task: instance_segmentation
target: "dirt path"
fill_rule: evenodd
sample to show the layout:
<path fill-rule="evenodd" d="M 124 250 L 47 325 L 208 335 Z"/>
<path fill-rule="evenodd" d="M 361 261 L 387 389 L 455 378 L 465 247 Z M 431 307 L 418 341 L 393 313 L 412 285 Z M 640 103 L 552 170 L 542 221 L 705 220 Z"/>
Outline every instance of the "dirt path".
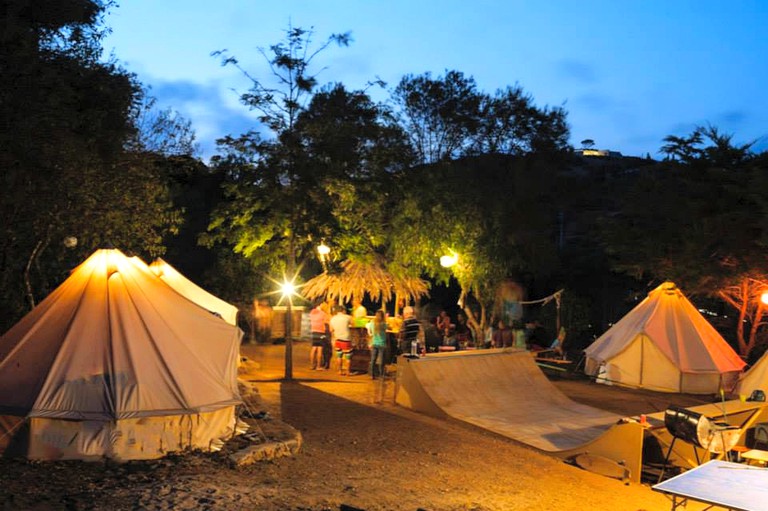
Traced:
<path fill-rule="evenodd" d="M 0 460 L 0 510 L 261 510 L 268 511 L 351 510 L 507 511 L 522 510 L 663 511 L 671 508 L 669 500 L 642 484 L 624 486 L 621 482 L 586 472 L 516 443 L 462 423 L 433 419 L 392 405 L 393 382 L 382 388 L 365 376 L 339 377 L 331 373 L 306 370 L 306 345 L 298 344 L 295 351 L 295 381 L 283 383 L 282 346 L 243 346 L 243 353 L 261 366 L 247 377 L 256 381 L 264 410 L 299 429 L 305 442 L 299 455 L 238 469 L 216 454 L 193 454 L 155 461 L 125 464 L 65 462 L 52 463 Z M 583 400 L 596 399 L 605 391 L 603 401 L 648 411 L 643 400 L 658 399 L 658 394 L 623 400 L 615 389 L 580 390 Z M 688 510 L 702 509 L 689 503 Z M 579 385 L 563 382 L 565 387 Z"/>
<path fill-rule="evenodd" d="M 294 383 L 276 382 L 284 373 L 284 359 L 280 347 L 245 347 L 243 352 L 261 365 L 255 379 L 266 405 L 304 435 L 305 445 L 302 455 L 289 463 L 292 469 L 280 477 L 306 480 L 308 492 L 319 497 L 311 509 L 336 509 L 343 503 L 367 510 L 384 509 L 565 510 L 588 509 L 597 510 L 661 510 L 670 508 L 668 499 L 642 485 L 623 486 L 620 482 L 588 473 L 514 442 L 462 423 L 433 419 L 393 405 L 394 383 L 388 380 L 383 387 L 366 376 L 341 377 L 332 372 L 308 371 L 305 359 L 306 345 L 298 344 L 294 349 Z M 640 391 L 633 392 L 581 382 L 561 380 L 554 383 L 575 399 L 592 405 L 603 404 L 616 413 L 631 415 L 664 409 L 671 403 L 664 395 Z M 678 397 L 685 405 L 701 402 L 699 397 Z M 305 472 L 307 462 L 316 472 Z M 334 474 L 328 481 L 320 474 Z"/>

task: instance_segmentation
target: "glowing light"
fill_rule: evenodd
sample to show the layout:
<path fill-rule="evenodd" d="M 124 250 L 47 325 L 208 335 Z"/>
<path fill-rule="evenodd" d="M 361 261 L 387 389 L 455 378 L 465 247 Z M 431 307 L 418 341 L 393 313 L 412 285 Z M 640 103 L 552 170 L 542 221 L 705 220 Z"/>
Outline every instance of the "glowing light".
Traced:
<path fill-rule="evenodd" d="M 293 282 L 284 281 L 280 286 L 281 293 L 283 297 L 290 297 L 294 295 L 296 291 L 296 287 Z"/>
<path fill-rule="evenodd" d="M 458 256 L 454 251 L 449 255 L 444 255 L 440 257 L 440 264 L 442 267 L 449 268 L 457 264 L 458 262 Z"/>
<path fill-rule="evenodd" d="M 768 291 L 764 292 L 763 292 L 760 299 L 763 304 L 768 304 Z"/>
<path fill-rule="evenodd" d="M 330 247 L 328 247 L 324 242 L 320 242 L 322 243 L 317 247 L 318 254 L 322 257 L 327 256 L 330 252 Z"/>

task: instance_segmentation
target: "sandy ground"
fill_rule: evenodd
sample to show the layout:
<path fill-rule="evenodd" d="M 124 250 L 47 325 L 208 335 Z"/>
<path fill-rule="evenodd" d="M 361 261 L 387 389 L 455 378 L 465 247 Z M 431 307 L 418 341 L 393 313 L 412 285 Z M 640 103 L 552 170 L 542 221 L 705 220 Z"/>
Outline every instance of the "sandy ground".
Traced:
<path fill-rule="evenodd" d="M 330 371 L 308 371 L 308 346 L 303 342 L 294 344 L 294 380 L 283 381 L 283 346 L 243 346 L 242 353 L 253 362 L 244 377 L 253 382 L 260 394 L 259 410 L 300 430 L 304 440 L 300 454 L 236 469 L 223 454 L 190 454 L 153 461 L 124 464 L 67 462 L 37 463 L 20 460 L 0 460 L 0 509 L 9 510 L 145 510 L 348 510 L 447 510 L 485 511 L 498 510 L 560 510 L 651 511 L 671 509 L 671 500 L 642 484 L 623 485 L 620 481 L 589 473 L 527 447 L 463 423 L 430 418 L 393 405 L 394 381 L 374 382 L 366 375 L 341 377 Z M 671 395 L 627 391 L 584 382 L 560 380 L 555 384 L 575 400 L 627 415 L 663 410 L 670 404 Z M 704 509 L 690 502 L 688 510 Z"/>

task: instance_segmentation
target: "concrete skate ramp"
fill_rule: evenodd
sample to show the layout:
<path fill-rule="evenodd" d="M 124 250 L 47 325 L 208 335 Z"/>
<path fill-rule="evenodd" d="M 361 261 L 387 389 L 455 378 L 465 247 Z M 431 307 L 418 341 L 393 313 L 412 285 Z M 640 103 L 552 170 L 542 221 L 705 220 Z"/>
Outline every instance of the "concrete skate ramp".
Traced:
<path fill-rule="evenodd" d="M 497 433 L 547 452 L 575 453 L 603 435 L 621 420 L 620 416 L 572 401 L 558 390 L 544 375 L 528 351 L 503 349 L 437 354 L 415 359 L 401 358 L 398 362 L 398 384 L 396 401 L 399 405 L 436 416 L 447 415 Z"/>

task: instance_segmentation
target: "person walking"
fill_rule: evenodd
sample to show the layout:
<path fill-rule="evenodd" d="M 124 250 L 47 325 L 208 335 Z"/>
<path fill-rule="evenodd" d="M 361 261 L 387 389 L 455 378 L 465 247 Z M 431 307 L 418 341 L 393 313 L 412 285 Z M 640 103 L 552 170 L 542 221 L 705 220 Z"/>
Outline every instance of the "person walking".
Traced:
<path fill-rule="evenodd" d="M 335 313 L 329 322 L 330 331 L 334 343 L 335 357 L 338 361 L 338 371 L 340 375 L 347 375 L 352 352 L 351 333 L 350 329 L 352 318 L 345 311 L 344 307 L 340 306 L 336 306 Z"/>
<path fill-rule="evenodd" d="M 369 346 L 371 350 L 371 354 L 370 371 L 372 379 L 385 376 L 385 356 L 387 345 L 387 326 L 384 311 L 378 310 L 369 325 L 371 325 L 370 331 L 371 333 Z"/>

